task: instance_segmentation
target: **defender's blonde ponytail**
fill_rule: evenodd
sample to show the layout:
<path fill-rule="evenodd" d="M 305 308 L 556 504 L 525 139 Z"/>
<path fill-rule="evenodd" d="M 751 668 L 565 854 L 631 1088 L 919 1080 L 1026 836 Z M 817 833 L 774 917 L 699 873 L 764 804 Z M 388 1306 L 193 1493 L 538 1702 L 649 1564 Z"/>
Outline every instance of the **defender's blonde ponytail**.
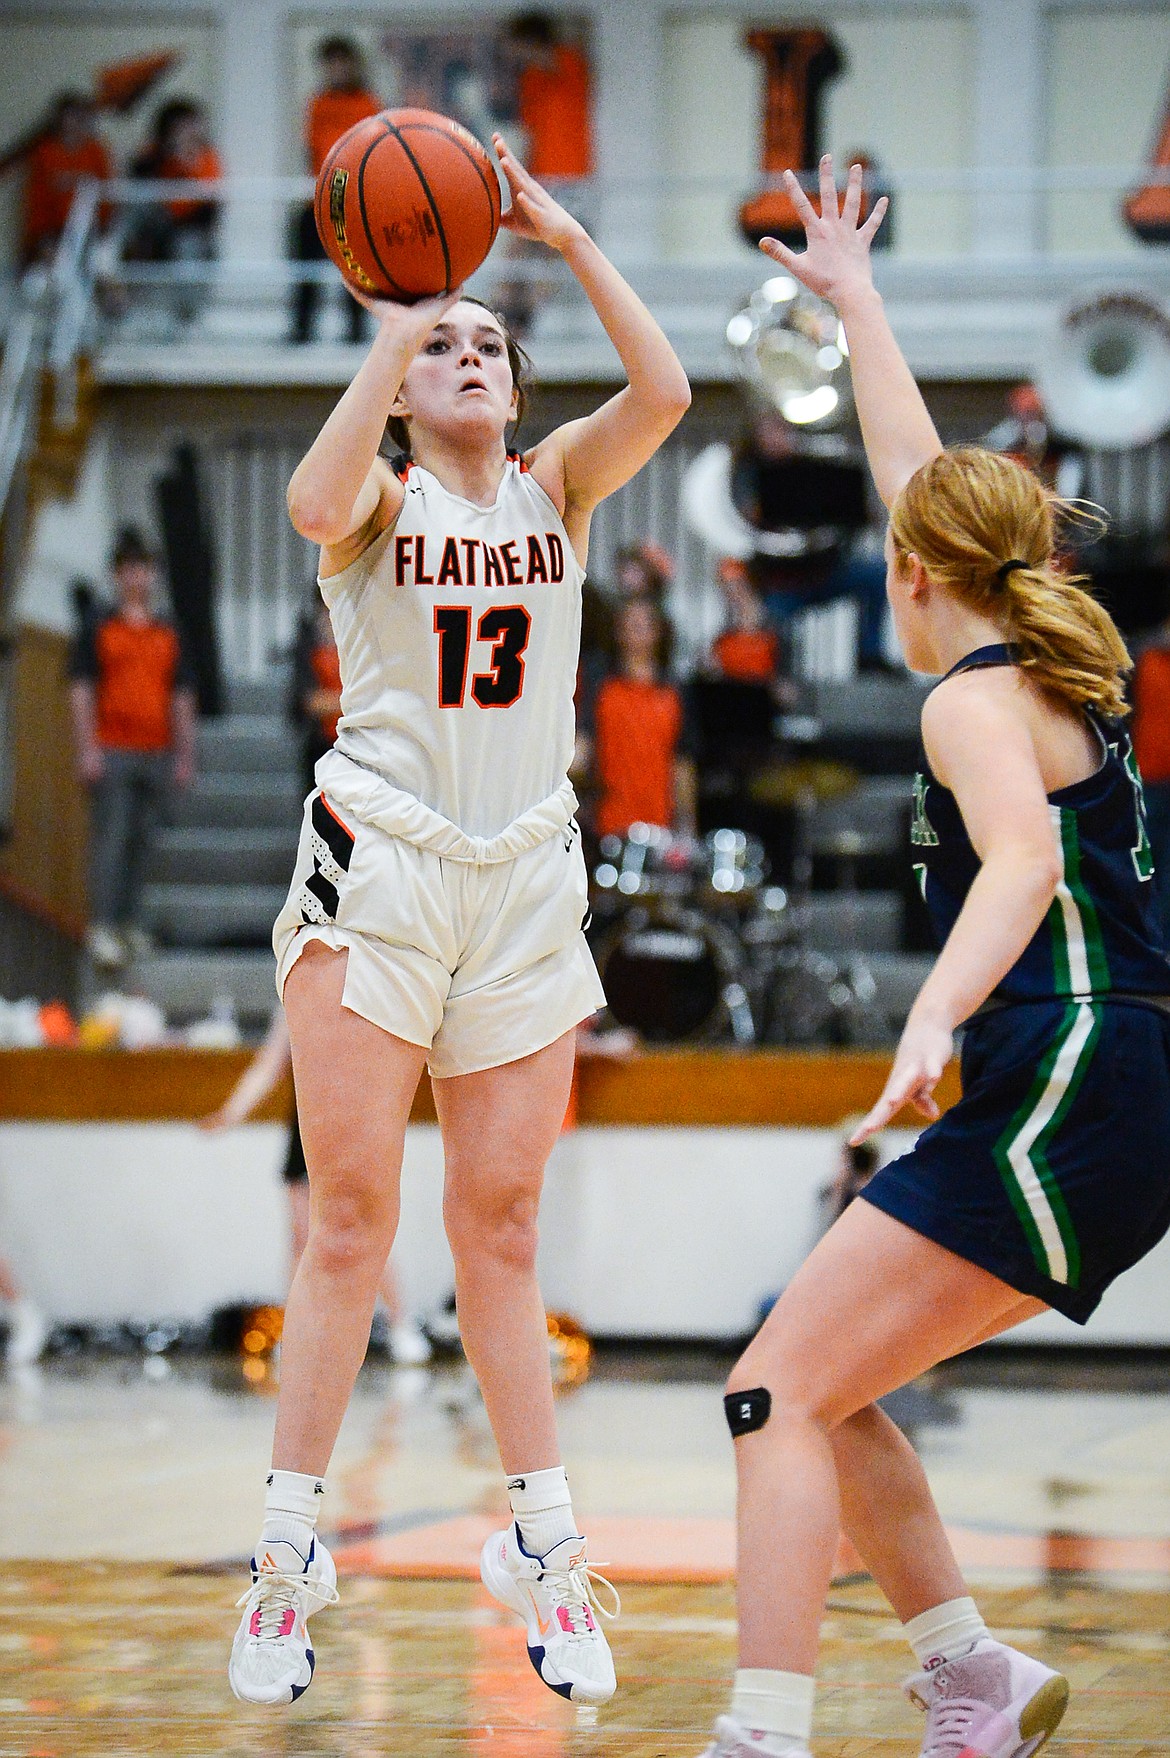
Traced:
<path fill-rule="evenodd" d="M 939 454 L 912 477 L 891 509 L 890 530 L 899 566 L 906 567 L 908 556 L 917 554 L 929 578 L 1002 627 L 1005 640 L 1017 648 L 1020 667 L 1049 693 L 1073 705 L 1091 707 L 1112 718 L 1127 712 L 1123 683 L 1132 663 L 1111 617 L 1086 589 L 1084 579 L 1064 573 L 1054 554 L 1058 518 L 1083 516 L 1078 509 L 1049 492 L 1032 473 L 1004 455 L 973 447 L 962 447 Z"/>

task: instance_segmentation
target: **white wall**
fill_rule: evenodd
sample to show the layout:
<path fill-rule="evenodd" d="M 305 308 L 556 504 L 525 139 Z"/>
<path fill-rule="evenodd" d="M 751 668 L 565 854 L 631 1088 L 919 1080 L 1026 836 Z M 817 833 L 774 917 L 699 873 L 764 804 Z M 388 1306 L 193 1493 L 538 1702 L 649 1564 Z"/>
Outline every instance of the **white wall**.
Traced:
<path fill-rule="evenodd" d="M 285 1136 L 278 1125 L 255 1125 L 211 1138 L 187 1124 L 11 1124 L 0 1127 L 0 1246 L 33 1296 L 55 1319 L 198 1318 L 222 1303 L 283 1298 L 286 1269 L 286 1222 L 279 1173 Z M 560 1142 L 550 1164 L 542 1216 L 542 1283 L 549 1309 L 570 1311 L 598 1334 L 736 1336 L 751 1327 L 760 1301 L 789 1277 L 813 1238 L 817 1191 L 831 1173 L 836 1140 L 828 1131 L 585 1129 Z M 408 1132 L 397 1262 L 408 1302 L 422 1311 L 444 1302 L 454 1282 L 441 1219 L 442 1153 L 437 1127 L 416 1126 Z"/>
<path fill-rule="evenodd" d="M 569 1312 L 597 1336 L 736 1338 L 755 1328 L 760 1302 L 788 1282 L 816 1236 L 818 1191 L 831 1177 L 839 1136 L 831 1130 L 584 1128 L 565 1138 L 553 1153 L 542 1212 L 541 1281 L 549 1310 Z M 57 1320 L 93 1321 L 171 1317 L 195 1319 L 236 1300 L 282 1300 L 286 1273 L 286 1217 L 279 1177 L 284 1131 L 261 1124 L 210 1139 L 189 1125 L 10 1124 L 0 1127 L 0 1250 L 11 1260 L 31 1295 Z M 442 1154 L 436 1127 L 409 1130 L 403 1185 L 403 1219 L 395 1257 L 408 1304 L 423 1313 L 444 1302 L 453 1285 L 441 1214 Z M 1087 1331 L 1051 1314 L 1018 1333 L 1067 1342 L 1170 1342 L 1170 1244 L 1169 1240 L 1112 1289 Z M 892 1131 L 886 1141 L 890 1154 L 903 1151 L 913 1137 Z"/>
<path fill-rule="evenodd" d="M 866 148 L 889 172 L 948 168 L 972 163 L 973 141 L 974 34 L 970 20 L 962 15 L 882 9 L 880 16 L 823 16 L 846 55 L 846 71 L 828 86 L 824 109 L 826 146 L 839 156 Z M 729 190 L 681 191 L 666 203 L 663 240 L 669 256 L 721 261 L 743 245 L 735 221 L 739 202 L 758 188 L 763 86 L 763 60 L 742 46 L 743 20 L 723 12 L 675 13 L 666 24 L 664 122 L 668 175 L 681 178 L 728 180 Z M 916 254 L 933 255 L 964 249 L 969 242 L 968 204 L 957 195 L 911 194 L 898 198 L 897 247 Z"/>
<path fill-rule="evenodd" d="M 1164 4 L 1150 6 L 1102 7 L 1056 13 L 1049 21 L 1049 106 L 1046 160 L 1050 166 L 1121 166 L 1145 163 L 1160 133 L 1170 82 L 1170 9 Z M 1119 198 L 1113 193 L 1074 190 L 1049 198 L 1047 232 L 1052 248 L 1075 253 L 1140 248 L 1121 220 Z"/>

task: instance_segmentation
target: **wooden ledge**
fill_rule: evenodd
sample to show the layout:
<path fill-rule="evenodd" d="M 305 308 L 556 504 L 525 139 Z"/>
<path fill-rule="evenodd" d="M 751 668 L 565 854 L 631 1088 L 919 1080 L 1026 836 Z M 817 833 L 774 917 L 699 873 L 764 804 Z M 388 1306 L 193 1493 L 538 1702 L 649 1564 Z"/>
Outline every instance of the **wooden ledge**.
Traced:
<path fill-rule="evenodd" d="M 867 1110 L 880 1091 L 890 1063 L 889 1054 L 865 1052 L 720 1051 L 712 1050 L 654 1050 L 621 1062 L 588 1057 L 578 1064 L 577 1122 L 583 1125 L 835 1127 L 846 1117 Z M 175 1049 L 130 1052 L 53 1049 L 0 1051 L 0 1122 L 144 1122 L 197 1120 L 219 1107 L 249 1061 L 252 1052 Z M 284 1120 L 292 1104 L 291 1084 L 285 1083 L 259 1111 L 256 1121 Z M 424 1076 L 415 1100 L 411 1121 L 432 1122 L 436 1119 L 429 1082 Z M 959 1095 L 957 1067 L 951 1064 L 940 1089 L 940 1104 L 949 1105 Z M 921 1120 L 908 1112 L 898 1122 L 920 1126 Z"/>

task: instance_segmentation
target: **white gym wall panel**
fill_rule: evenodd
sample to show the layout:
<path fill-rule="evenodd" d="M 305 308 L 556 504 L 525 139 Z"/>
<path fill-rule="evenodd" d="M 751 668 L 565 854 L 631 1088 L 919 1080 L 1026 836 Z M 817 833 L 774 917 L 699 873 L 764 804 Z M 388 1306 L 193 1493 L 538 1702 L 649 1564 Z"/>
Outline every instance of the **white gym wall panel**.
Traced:
<path fill-rule="evenodd" d="M 761 1302 L 788 1282 L 817 1236 L 819 1191 L 832 1175 L 841 1137 L 832 1130 L 585 1127 L 561 1139 L 550 1162 L 541 1220 L 541 1283 L 548 1308 L 568 1312 L 598 1337 L 735 1339 L 755 1328 Z M 235 1300 L 282 1300 L 287 1270 L 287 1217 L 280 1177 L 285 1132 L 277 1125 L 253 1125 L 210 1138 L 188 1124 L 10 1124 L 0 1127 L 0 1251 L 19 1264 L 29 1293 L 55 1321 L 102 1322 L 164 1318 L 195 1320 Z M 395 1258 L 408 1304 L 424 1314 L 445 1302 L 454 1282 L 441 1217 L 442 1153 L 437 1127 L 422 1125 L 408 1131 L 403 1187 L 403 1217 Z M 1169 1239 L 1112 1289 L 1087 1331 L 1051 1314 L 1022 1329 L 1017 1340 L 1170 1344 L 1170 1243 Z M 913 1138 L 908 1132 L 889 1132 L 886 1152 L 899 1153 Z"/>

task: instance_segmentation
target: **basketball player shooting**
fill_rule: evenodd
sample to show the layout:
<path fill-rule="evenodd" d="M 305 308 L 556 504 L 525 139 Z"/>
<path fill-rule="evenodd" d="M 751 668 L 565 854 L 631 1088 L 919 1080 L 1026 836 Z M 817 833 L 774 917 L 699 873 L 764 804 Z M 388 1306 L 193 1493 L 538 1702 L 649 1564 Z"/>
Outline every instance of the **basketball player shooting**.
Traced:
<path fill-rule="evenodd" d="M 488 1590 L 526 1622 L 529 1657 L 545 1684 L 574 1702 L 603 1703 L 615 1690 L 614 1670 L 557 1443 L 545 1314 L 534 1271 L 543 1169 L 567 1111 L 577 1026 L 605 1000 L 582 931 L 588 888 L 570 783 L 581 594 L 593 508 L 635 474 L 673 430 L 689 404 L 689 384 L 664 334 L 593 241 L 496 139 L 512 203 L 505 225 L 559 253 L 577 277 L 622 361 L 628 384 L 588 417 L 563 425 L 522 457 L 508 452 L 505 437 L 522 411 L 521 355 L 495 314 L 459 294 L 409 305 L 367 300 L 379 326 L 367 357 L 292 478 L 287 498 L 294 527 L 321 547 L 320 582 L 337 637 L 343 708 L 336 746 L 318 765 L 288 899 L 273 930 L 311 1192 L 310 1234 L 285 1309 L 276 1433 L 262 1529 L 230 1662 L 231 1688 L 248 1703 L 289 1704 L 308 1688 L 315 1664 L 306 1619 L 337 1596 L 333 1561 L 314 1531 L 333 1446 L 367 1343 L 377 1286 L 396 1231 L 404 1131 L 423 1064 L 430 1066 L 445 1154 L 444 1218 L 454 1259 L 462 1342 L 480 1384 L 507 1480 L 513 1523 L 487 1541 L 481 1564 Z M 380 454 L 387 431 L 404 456 L 396 468 Z"/>
<path fill-rule="evenodd" d="M 853 166 L 842 207 L 828 158 L 821 162 L 819 215 L 790 172 L 786 184 L 807 231 L 804 254 L 765 238 L 763 250 L 838 310 L 848 337 L 856 402 L 869 462 L 889 514 L 887 592 L 907 665 L 942 678 L 922 710 L 924 757 L 912 830 L 913 855 L 942 951 L 911 1012 L 884 1091 L 852 1140 L 858 1144 L 911 1104 L 932 1121 L 912 1151 L 877 1173 L 810 1255 L 731 1374 L 725 1406 L 737 1451 L 740 1660 L 729 1715 L 720 1718 L 707 1758 L 802 1758 L 808 1753 L 818 1635 L 841 1525 L 894 1608 L 921 1668 L 907 1689 L 927 1718 L 923 1758 L 1030 1758 L 1062 1720 L 1069 1687 L 1052 1669 L 991 1637 L 963 1581 L 916 1454 L 875 1401 L 929 1368 L 1051 1307 L 1083 1324 L 1112 1280 L 1152 1248 L 1170 1227 L 1170 973 L 1155 901 L 1140 782 L 1123 722 L 1127 653 L 1107 613 L 1056 564 L 1056 519 L 1069 510 L 1013 460 L 969 447 L 946 453 L 885 318 L 868 254 L 885 202 L 860 226 L 861 168 Z M 933 1093 L 963 1023 L 963 1099 L 940 1120 Z"/>

